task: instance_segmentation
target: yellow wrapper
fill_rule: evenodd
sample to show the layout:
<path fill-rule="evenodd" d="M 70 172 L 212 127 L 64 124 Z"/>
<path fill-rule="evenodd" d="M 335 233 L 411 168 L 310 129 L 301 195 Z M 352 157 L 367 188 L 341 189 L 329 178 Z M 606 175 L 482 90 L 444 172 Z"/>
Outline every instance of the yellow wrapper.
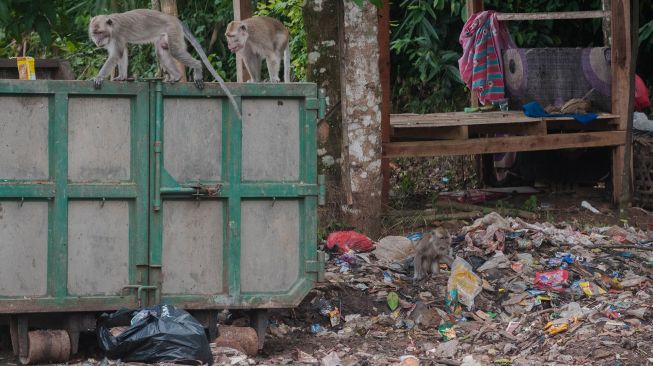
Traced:
<path fill-rule="evenodd" d="M 19 80 L 36 80 L 35 65 L 34 58 L 30 57 L 16 57 L 19 76 Z"/>

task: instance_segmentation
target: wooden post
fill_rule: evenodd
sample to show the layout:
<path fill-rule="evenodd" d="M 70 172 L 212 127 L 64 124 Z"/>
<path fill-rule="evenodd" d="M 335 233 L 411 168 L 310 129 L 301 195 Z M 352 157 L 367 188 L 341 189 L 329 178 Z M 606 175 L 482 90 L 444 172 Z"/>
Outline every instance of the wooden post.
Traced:
<path fill-rule="evenodd" d="M 618 130 L 627 130 L 629 114 L 629 109 L 632 105 L 633 94 L 631 88 L 632 66 L 631 62 L 632 52 L 631 23 L 631 14 L 630 1 L 620 0 L 611 0 L 611 10 L 612 14 L 611 21 L 612 42 L 611 55 L 612 79 L 611 87 L 612 113 L 618 115 Z M 623 186 L 624 182 L 624 172 L 625 144 L 613 149 L 612 160 L 613 190 L 613 200 L 614 204 L 620 204 Z"/>
<path fill-rule="evenodd" d="M 391 134 L 390 118 L 391 104 L 390 65 L 390 0 L 383 0 L 382 6 L 378 11 L 378 29 L 379 57 L 379 69 L 381 85 L 381 139 L 384 144 L 390 142 Z M 390 175 L 389 162 L 389 158 L 381 158 L 382 189 L 382 203 L 387 204 L 389 200 L 389 181 Z"/>
<path fill-rule="evenodd" d="M 250 0 L 233 0 L 234 20 L 243 20 L 252 17 L 252 8 Z M 237 81 L 239 83 L 248 81 L 250 77 L 245 67 L 241 57 L 238 55 L 236 55 L 237 77 Z"/>
<path fill-rule="evenodd" d="M 484 10 L 484 0 L 468 0 L 466 6 L 468 18 L 475 13 L 480 12 Z M 474 91 L 471 91 L 470 96 L 470 101 L 471 107 L 479 107 L 478 93 Z"/>

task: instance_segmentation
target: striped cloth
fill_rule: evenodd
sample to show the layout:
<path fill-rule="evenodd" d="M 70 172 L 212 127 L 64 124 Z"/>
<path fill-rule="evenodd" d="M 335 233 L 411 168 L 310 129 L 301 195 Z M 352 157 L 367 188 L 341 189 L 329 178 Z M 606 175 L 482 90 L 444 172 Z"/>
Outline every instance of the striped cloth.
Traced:
<path fill-rule="evenodd" d="M 484 105 L 488 102 L 504 98 L 505 92 L 503 69 L 500 56 L 503 49 L 516 47 L 504 25 L 498 21 L 494 11 L 485 11 L 472 15 L 465 24 L 459 37 L 459 41 L 463 49 L 463 56 L 458 60 L 461 77 L 470 89 L 478 93 L 480 103 Z"/>

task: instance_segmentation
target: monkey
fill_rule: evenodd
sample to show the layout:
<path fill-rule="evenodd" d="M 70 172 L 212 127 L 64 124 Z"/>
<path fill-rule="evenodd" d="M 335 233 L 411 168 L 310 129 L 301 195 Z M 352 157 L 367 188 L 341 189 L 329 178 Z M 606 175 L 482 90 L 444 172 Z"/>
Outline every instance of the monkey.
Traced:
<path fill-rule="evenodd" d="M 279 75 L 280 63 L 283 51 L 284 67 L 284 82 L 290 82 L 290 64 L 289 31 L 280 21 L 266 16 L 258 16 L 239 21 L 233 21 L 228 24 L 225 33 L 230 51 L 242 56 L 247 70 L 253 83 L 261 81 L 261 64 L 265 58 L 271 82 L 280 82 Z"/>
<path fill-rule="evenodd" d="M 127 79 L 128 65 L 127 43 L 137 44 L 154 43 L 157 50 L 157 56 L 161 65 L 168 74 L 168 81 L 177 82 L 181 77 L 181 73 L 174 63 L 174 58 L 193 70 L 193 81 L 198 89 L 204 88 L 202 62 L 217 81 L 230 100 L 239 119 L 242 118 L 238 105 L 222 79 L 213 68 L 201 47 L 186 25 L 173 16 L 158 11 L 147 9 L 137 9 L 121 13 L 94 16 L 89 23 L 89 37 L 97 47 L 107 49 L 108 57 L 98 74 L 93 80 L 94 88 L 100 88 L 106 76 L 118 65 L 118 75 L 114 80 L 122 81 Z M 202 61 L 193 58 L 186 49 L 185 38 L 189 41 L 200 57 Z"/>
<path fill-rule="evenodd" d="M 414 259 L 414 268 L 415 266 L 414 280 L 420 280 L 424 278 L 426 274 L 439 274 L 439 263 L 446 263 L 449 267 L 453 262 L 451 244 L 451 239 L 446 229 L 439 227 L 424 234 L 418 243 L 416 249 L 416 253 Z"/>

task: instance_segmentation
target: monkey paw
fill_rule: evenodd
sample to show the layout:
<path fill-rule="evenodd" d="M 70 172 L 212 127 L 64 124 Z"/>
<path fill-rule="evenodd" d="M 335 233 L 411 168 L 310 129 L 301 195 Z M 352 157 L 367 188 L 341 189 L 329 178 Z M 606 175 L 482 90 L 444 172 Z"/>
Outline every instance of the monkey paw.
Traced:
<path fill-rule="evenodd" d="M 101 77 L 97 77 L 92 79 L 94 86 L 95 89 L 100 89 L 104 80 L 105 79 Z"/>

